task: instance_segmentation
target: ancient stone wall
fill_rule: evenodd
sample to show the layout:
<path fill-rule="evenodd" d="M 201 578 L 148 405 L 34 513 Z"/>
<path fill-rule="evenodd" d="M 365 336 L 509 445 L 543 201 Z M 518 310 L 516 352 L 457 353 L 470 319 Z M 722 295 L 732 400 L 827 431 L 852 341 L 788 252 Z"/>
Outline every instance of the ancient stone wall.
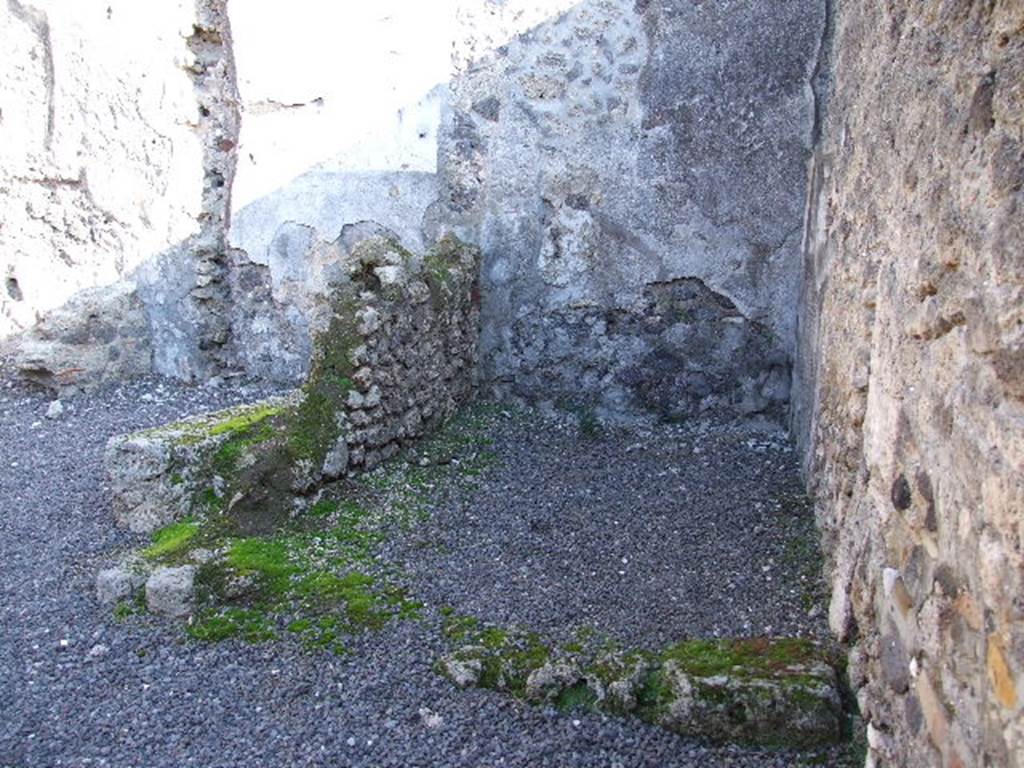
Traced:
<path fill-rule="evenodd" d="M 186 69 L 191 57 L 187 42 L 197 18 L 194 0 L 142 3 L 113 0 L 11 0 L 0 5 L 0 32 L 5 46 L 0 58 L 0 207 L 0 268 L 5 287 L 0 292 L 0 339 L 32 325 L 43 312 L 59 307 L 80 289 L 111 284 L 127 277 L 144 260 L 173 247 L 199 231 L 202 209 L 202 145 L 195 128 L 197 117 L 193 81 Z"/>
<path fill-rule="evenodd" d="M 477 363 L 479 253 L 451 236 L 442 240 L 420 258 L 405 250 L 394 235 L 373 224 L 347 228 L 337 243 L 331 298 L 315 314 L 311 373 L 301 389 L 285 396 L 111 440 L 106 457 L 115 513 L 120 523 L 136 531 L 149 531 L 187 515 L 223 515 L 244 532 L 273 530 L 324 483 L 361 469 L 372 469 L 408 443 L 440 426 L 474 391 Z"/>
<path fill-rule="evenodd" d="M 279 382 L 300 382 L 309 370 L 312 340 L 310 308 L 322 295 L 321 266 L 345 225 L 372 219 L 396 233 L 407 248 L 422 254 L 427 243 L 421 225 L 425 210 L 436 199 L 437 135 L 444 84 L 451 78 L 451 37 L 444 22 L 452 15 L 452 1 L 410 4 L 404 0 L 387 0 L 367 6 L 299 0 L 283 15 L 275 4 L 237 3 L 230 10 L 242 116 L 238 170 L 233 183 L 231 220 L 228 234 L 235 287 L 241 289 L 233 304 L 231 357 L 236 367 Z M 244 303 L 259 283 L 260 305 Z"/>
<path fill-rule="evenodd" d="M 805 165 L 814 134 L 815 100 L 811 89 L 824 27 L 824 0 L 714 4 L 620 0 L 450 0 L 416 7 L 394 0 L 363 9 L 299 0 L 283 18 L 276 8 L 211 0 L 185 5 L 166 0 L 152 22 L 176 11 L 175 23 L 159 31 L 135 20 L 117 30 L 150 58 L 115 63 L 146 75 L 146 83 L 122 80 L 127 92 L 174 93 L 174 107 L 154 116 L 168 152 L 143 158 L 144 168 L 113 161 L 112 149 L 148 146 L 134 115 L 121 119 L 102 153 L 86 142 L 77 155 L 118 170 L 103 181 L 124 198 L 105 209 L 117 216 L 137 210 L 161 238 L 88 250 L 98 262 L 124 262 L 110 276 L 133 278 L 149 332 L 123 350 L 125 357 L 150 355 L 155 372 L 192 380 L 237 370 L 296 385 L 310 370 L 314 316 L 323 294 L 322 267 L 343 226 L 366 219 L 379 220 L 416 252 L 449 230 L 483 247 L 483 374 L 496 393 L 595 409 L 602 416 L 782 415 L 789 397 Z M 74 328 L 62 338 L 35 338 L 31 366 L 40 381 L 55 381 L 54 360 L 100 359 L 88 334 Z M 97 26 L 123 18 L 117 4 L 109 16 L 90 0 L 75 13 L 89 20 L 67 28 L 68 43 L 94 68 L 111 55 L 92 48 Z M 149 208 L 181 206 L 182 192 L 152 182 L 171 169 L 190 183 L 186 223 L 169 237 Z M 89 76 L 101 91 L 83 112 L 118 115 L 135 102 L 111 84 L 116 75 L 97 69 Z M 30 234 L 24 241 L 24 262 L 41 270 L 53 260 L 46 240 Z M 69 289 L 47 292 L 56 307 L 75 290 L 104 282 L 75 267 Z M 65 237 L 73 200 L 53 201 L 54 237 Z M 35 67 L 28 49 L 5 56 L 20 73 Z M 13 272 L 6 307 L 29 295 Z M 26 36 L 37 28 L 8 12 Z M 51 119 L 40 101 L 38 120 Z M 43 306 L 29 297 L 22 308 Z"/>
<path fill-rule="evenodd" d="M 814 131 L 815 101 L 811 88 L 825 24 L 824 0 L 716 3 L 583 0 L 503 42 L 486 33 L 519 12 L 516 2 L 468 17 L 464 46 L 469 63 L 454 81 L 441 137 L 439 205 L 431 215 L 483 247 L 483 376 L 498 393 L 593 408 L 603 417 L 652 413 L 675 419 L 711 412 L 727 415 L 781 414 L 789 397 L 789 368 L 801 273 L 800 240 L 806 168 Z"/>
<path fill-rule="evenodd" d="M 832 96 L 813 170 L 807 233 L 808 274 L 801 313 L 801 347 L 795 427 L 804 442 L 830 561 L 833 592 L 830 620 L 836 634 L 854 643 L 850 675 L 869 728 L 873 765 L 928 766 L 1024 766 L 1024 751 L 1024 391 L 1024 6 L 1017 2 L 858 2 L 840 3 L 835 34 Z"/>
<path fill-rule="evenodd" d="M 10 3 L 2 18 L 16 42 L 0 60 L 9 71 L 2 94 L 5 126 L 11 124 L 0 186 L 8 216 L 0 233 L 0 262 L 8 277 L 0 338 L 29 327 L 28 333 L 11 344 L 22 370 L 37 382 L 62 389 L 152 371 L 185 379 L 206 379 L 231 365 L 224 348 L 230 337 L 226 237 L 239 132 L 239 106 L 226 0 L 169 0 L 149 6 L 89 1 L 78 3 Z"/>

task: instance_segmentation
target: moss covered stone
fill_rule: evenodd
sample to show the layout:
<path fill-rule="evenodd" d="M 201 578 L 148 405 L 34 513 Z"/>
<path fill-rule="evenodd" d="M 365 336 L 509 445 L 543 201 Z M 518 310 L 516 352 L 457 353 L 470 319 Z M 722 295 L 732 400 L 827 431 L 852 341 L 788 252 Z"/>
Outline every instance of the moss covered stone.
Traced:
<path fill-rule="evenodd" d="M 473 617 L 450 614 L 444 620 L 445 636 L 458 647 L 438 663 L 439 670 L 463 686 L 469 684 L 501 691 L 530 701 L 545 702 L 564 709 L 590 709 L 616 715 L 629 715 L 691 737 L 720 742 L 803 749 L 829 746 L 842 740 L 844 716 L 830 650 L 808 640 L 763 638 L 684 641 L 658 652 L 620 649 L 593 636 L 560 646 L 549 645 L 533 632 L 484 625 Z"/>
<path fill-rule="evenodd" d="M 333 294 L 318 311 L 309 377 L 300 389 L 288 395 L 114 439 L 108 447 L 107 461 L 118 519 L 136 531 L 150 531 L 189 515 L 220 514 L 232 517 L 241 535 L 265 535 L 279 529 L 305 500 L 325 484 L 358 469 L 371 470 L 408 443 L 439 427 L 472 392 L 478 312 L 474 298 L 480 253 L 449 236 L 418 260 L 381 227 L 368 227 L 343 238 L 348 278 L 337 281 Z"/>
<path fill-rule="evenodd" d="M 153 543 L 142 551 L 142 556 L 148 560 L 157 561 L 164 560 L 178 554 L 188 547 L 200 529 L 200 524 L 190 518 L 170 525 L 154 533 L 152 539 Z"/>

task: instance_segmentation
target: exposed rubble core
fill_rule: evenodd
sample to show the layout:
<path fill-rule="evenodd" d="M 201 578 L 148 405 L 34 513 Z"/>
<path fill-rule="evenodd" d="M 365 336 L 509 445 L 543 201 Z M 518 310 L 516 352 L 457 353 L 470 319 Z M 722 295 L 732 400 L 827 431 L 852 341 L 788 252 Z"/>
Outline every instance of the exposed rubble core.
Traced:
<path fill-rule="evenodd" d="M 188 70 L 194 81 L 198 105 L 197 128 L 203 147 L 203 211 L 200 234 L 188 247 L 195 262 L 196 284 L 190 295 L 199 319 L 198 346 L 213 373 L 231 365 L 222 348 L 230 341 L 230 328 L 227 307 L 230 297 L 227 273 L 230 263 L 227 251 L 227 230 L 230 224 L 231 197 L 240 131 L 240 109 L 227 0 L 209 0 L 197 5 L 197 21 L 187 42 L 194 58 Z"/>
<path fill-rule="evenodd" d="M 242 532 L 273 531 L 301 501 L 325 482 L 345 476 L 351 468 L 373 468 L 406 443 L 440 426 L 472 394 L 476 368 L 478 251 L 452 237 L 443 239 L 422 258 L 415 258 L 390 234 L 370 225 L 360 235 L 348 233 L 334 294 L 322 320 L 310 375 L 302 388 L 290 395 L 112 440 L 106 458 L 117 519 L 134 531 L 150 531 L 191 514 L 227 515 Z"/>
<path fill-rule="evenodd" d="M 103 382 L 122 380 L 150 372 L 152 353 L 149 329 L 143 306 L 133 283 L 121 282 L 111 287 L 86 289 L 77 294 L 63 306 L 49 311 L 19 339 L 17 355 L 19 372 L 27 381 L 58 393 L 71 392 Z"/>
<path fill-rule="evenodd" d="M 789 396 L 789 363 L 787 354 L 769 329 L 744 317 L 727 297 L 716 293 L 694 277 L 649 284 L 634 306 L 604 309 L 592 307 L 523 314 L 510 326 L 514 336 L 512 347 L 521 368 L 502 385 L 511 395 L 530 400 L 542 393 L 545 400 L 568 410 L 586 410 L 604 422 L 655 418 L 679 421 L 693 418 L 766 416 L 782 419 Z"/>

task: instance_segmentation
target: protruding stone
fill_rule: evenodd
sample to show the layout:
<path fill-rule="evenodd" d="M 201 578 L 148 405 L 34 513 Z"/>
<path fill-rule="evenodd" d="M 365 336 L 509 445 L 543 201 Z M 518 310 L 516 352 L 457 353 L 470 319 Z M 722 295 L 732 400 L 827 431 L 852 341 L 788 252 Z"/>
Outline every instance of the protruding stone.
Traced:
<path fill-rule="evenodd" d="M 349 463 L 349 453 L 347 441 L 345 437 L 341 436 L 335 443 L 333 447 L 329 450 L 325 458 L 322 470 L 323 476 L 327 479 L 333 480 L 341 477 L 346 473 Z"/>
<path fill-rule="evenodd" d="M 181 618 L 189 615 L 193 611 L 195 594 L 194 581 L 197 567 L 190 565 L 176 567 L 167 567 L 156 569 L 146 582 L 146 601 L 148 609 L 153 613 L 175 618 Z"/>
<path fill-rule="evenodd" d="M 458 654 L 445 656 L 441 661 L 442 671 L 451 681 L 461 688 L 466 688 L 475 686 L 479 683 L 483 667 L 481 658 L 460 658 Z"/>
<path fill-rule="evenodd" d="M 987 663 L 989 677 L 992 683 L 996 698 L 1003 707 L 1009 710 L 1015 708 L 1018 702 L 1018 694 L 1015 680 L 1004 652 L 1001 639 L 996 635 L 991 635 L 988 642 Z"/>
<path fill-rule="evenodd" d="M 574 685 L 581 679 L 581 672 L 577 666 L 567 661 L 552 661 L 534 670 L 528 675 L 526 683 L 526 697 L 532 701 L 553 700 L 561 691 Z"/>
<path fill-rule="evenodd" d="M 123 564 L 114 567 L 102 570 L 97 574 L 96 581 L 97 598 L 101 604 L 109 604 L 129 599 L 146 583 L 146 574 L 134 569 L 129 565 Z"/>

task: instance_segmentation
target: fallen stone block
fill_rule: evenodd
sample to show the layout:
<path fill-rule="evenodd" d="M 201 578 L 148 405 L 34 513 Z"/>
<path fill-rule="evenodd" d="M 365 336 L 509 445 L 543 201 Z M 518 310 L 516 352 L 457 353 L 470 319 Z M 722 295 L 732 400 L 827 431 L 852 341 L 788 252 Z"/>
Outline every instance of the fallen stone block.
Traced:
<path fill-rule="evenodd" d="M 136 532 L 151 532 L 189 514 L 195 507 L 214 506 L 227 502 L 224 498 L 226 475 L 248 453 L 274 436 L 273 419 L 297 401 L 297 394 L 293 393 L 245 406 L 205 415 L 138 433 L 111 438 L 106 449 L 105 462 L 111 490 L 113 510 L 118 523 Z"/>
<path fill-rule="evenodd" d="M 194 607 L 195 589 L 194 583 L 196 571 L 195 566 L 187 565 L 178 567 L 166 567 L 155 570 L 146 582 L 146 603 L 149 610 L 156 614 L 177 618 L 185 617 L 191 613 Z"/>
<path fill-rule="evenodd" d="M 110 604 L 129 599 L 135 595 L 145 584 L 147 576 L 145 572 L 130 562 L 125 562 L 110 568 L 102 570 L 97 574 L 96 583 L 97 599 L 102 604 Z"/>
<path fill-rule="evenodd" d="M 14 341 L 13 358 L 20 375 L 30 382 L 59 393 L 92 388 L 107 381 L 117 381 L 151 372 L 152 351 L 147 322 L 135 285 L 129 282 L 121 282 L 109 286 L 84 290 L 74 296 L 64 305 L 45 314 L 36 325 Z"/>

